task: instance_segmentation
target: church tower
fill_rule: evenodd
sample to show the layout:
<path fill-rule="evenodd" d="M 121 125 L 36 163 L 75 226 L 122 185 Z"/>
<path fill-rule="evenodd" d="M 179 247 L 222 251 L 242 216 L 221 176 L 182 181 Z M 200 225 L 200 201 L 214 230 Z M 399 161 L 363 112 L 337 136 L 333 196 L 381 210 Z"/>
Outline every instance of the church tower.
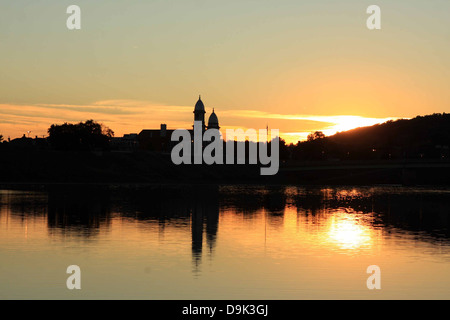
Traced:
<path fill-rule="evenodd" d="M 218 118 L 214 111 L 214 107 L 213 110 L 213 111 L 209 118 L 208 123 L 208 129 L 220 129 L 219 124 Z"/>
<path fill-rule="evenodd" d="M 202 127 L 204 132 L 205 130 L 205 108 L 203 103 L 201 100 L 201 96 L 199 96 L 199 99 L 195 105 L 194 112 L 193 110 L 194 116 L 194 121 L 201 121 L 202 123 Z"/>

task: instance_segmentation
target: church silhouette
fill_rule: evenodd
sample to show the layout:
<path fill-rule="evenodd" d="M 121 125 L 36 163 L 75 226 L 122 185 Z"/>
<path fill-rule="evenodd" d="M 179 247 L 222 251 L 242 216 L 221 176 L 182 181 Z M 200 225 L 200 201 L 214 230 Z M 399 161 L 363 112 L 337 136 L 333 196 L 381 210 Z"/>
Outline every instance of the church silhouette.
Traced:
<path fill-rule="evenodd" d="M 177 142 L 171 142 L 171 136 L 175 129 L 168 129 L 166 124 L 161 124 L 160 129 L 144 129 L 138 134 L 134 133 L 126 134 L 122 137 L 118 138 L 113 138 L 111 145 L 113 149 L 124 151 L 130 151 L 143 150 L 154 151 L 164 153 L 170 153 L 171 149 Z M 220 129 L 218 117 L 215 112 L 214 107 L 208 119 L 207 126 L 205 122 L 206 109 L 200 95 L 199 98 L 195 105 L 193 113 L 194 113 L 194 121 L 202 121 L 203 132 L 209 129 Z M 193 136 L 193 129 L 188 129 L 192 136 Z"/>

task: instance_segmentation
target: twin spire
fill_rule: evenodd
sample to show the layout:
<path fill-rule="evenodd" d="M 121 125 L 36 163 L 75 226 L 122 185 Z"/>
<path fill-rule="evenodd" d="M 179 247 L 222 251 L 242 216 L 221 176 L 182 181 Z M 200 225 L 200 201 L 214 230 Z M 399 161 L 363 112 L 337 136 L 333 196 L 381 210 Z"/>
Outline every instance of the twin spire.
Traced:
<path fill-rule="evenodd" d="M 199 99 L 196 104 L 194 110 L 194 121 L 201 121 L 205 123 L 204 119 L 205 109 L 203 102 L 201 100 L 201 96 L 199 93 Z M 208 124 L 207 128 L 210 129 L 220 129 L 217 115 L 215 114 L 215 110 L 213 107 L 213 110 L 208 120 Z M 206 128 L 205 124 L 203 128 Z"/>

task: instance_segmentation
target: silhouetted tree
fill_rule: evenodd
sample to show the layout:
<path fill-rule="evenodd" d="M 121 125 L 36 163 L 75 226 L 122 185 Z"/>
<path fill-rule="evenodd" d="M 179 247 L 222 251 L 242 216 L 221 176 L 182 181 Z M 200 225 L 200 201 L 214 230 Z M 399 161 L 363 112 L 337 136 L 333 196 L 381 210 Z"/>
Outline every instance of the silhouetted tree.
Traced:
<path fill-rule="evenodd" d="M 109 140 L 114 136 L 114 132 L 110 129 L 92 120 L 88 120 L 86 121 L 75 124 L 65 123 L 61 125 L 52 124 L 48 131 L 49 135 L 48 140 L 52 147 L 59 150 L 91 150 L 100 148 L 104 149 L 108 147 Z"/>
<path fill-rule="evenodd" d="M 325 134 L 321 131 L 317 131 L 313 133 L 312 133 L 307 136 L 307 141 L 311 141 L 319 139 L 325 138 Z"/>
<path fill-rule="evenodd" d="M 290 158 L 290 152 L 289 147 L 290 146 L 286 145 L 286 141 L 284 139 L 280 138 L 279 141 L 279 155 L 281 160 L 286 160 Z"/>
<path fill-rule="evenodd" d="M 402 119 L 394 121 L 388 121 L 382 124 L 378 124 L 368 127 L 362 127 L 343 132 L 327 137 L 320 131 L 309 134 L 307 140 L 297 144 L 292 151 L 293 158 L 301 160 L 338 159 L 345 160 L 390 159 L 450 159 L 450 114 L 443 113 L 417 117 L 412 119 Z"/>

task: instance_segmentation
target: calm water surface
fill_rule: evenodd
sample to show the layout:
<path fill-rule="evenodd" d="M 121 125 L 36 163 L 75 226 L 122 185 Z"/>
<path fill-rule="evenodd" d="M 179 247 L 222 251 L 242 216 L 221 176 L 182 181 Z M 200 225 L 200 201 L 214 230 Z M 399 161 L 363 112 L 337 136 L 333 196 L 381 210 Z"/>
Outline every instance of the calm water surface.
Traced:
<path fill-rule="evenodd" d="M 322 188 L 275 186 L 209 186 L 169 187 L 117 187 L 113 188 L 53 187 L 46 191 L 0 190 L 0 299 L 450 299 L 450 190 L 392 187 L 362 187 Z M 75 264 L 81 267 L 82 289 L 70 291 L 66 287 L 66 267 Z M 367 266 L 376 264 L 381 268 L 381 290 L 367 290 Z"/>

